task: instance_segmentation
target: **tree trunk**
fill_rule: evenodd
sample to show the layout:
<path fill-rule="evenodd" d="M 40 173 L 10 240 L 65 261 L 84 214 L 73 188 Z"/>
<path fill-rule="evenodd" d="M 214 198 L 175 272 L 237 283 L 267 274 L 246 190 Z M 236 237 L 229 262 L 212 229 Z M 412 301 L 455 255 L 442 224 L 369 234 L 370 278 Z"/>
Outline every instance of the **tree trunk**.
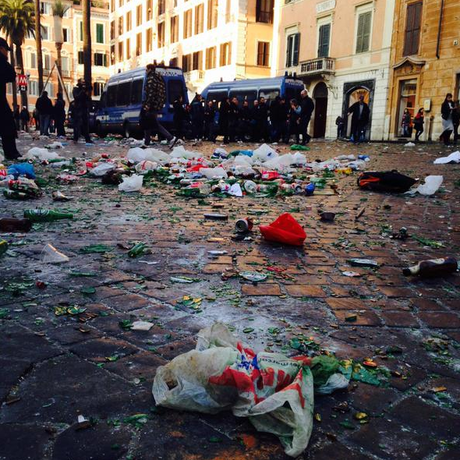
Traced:
<path fill-rule="evenodd" d="M 37 57 L 38 81 L 38 87 L 39 94 L 40 96 L 43 90 L 43 60 L 41 38 L 41 27 L 40 4 L 40 0 L 35 0 L 35 34 Z"/>
<path fill-rule="evenodd" d="M 17 94 L 17 88 L 16 81 L 15 79 L 12 83 L 12 92 L 13 104 L 13 108 L 18 105 Z M 10 61 L 13 68 L 15 69 L 15 60 L 13 48 L 14 48 L 12 41 L 10 39 L 9 45 L 11 49 L 10 54 Z"/>
<path fill-rule="evenodd" d="M 17 65 L 20 69 L 22 75 L 25 75 L 24 69 L 23 58 L 22 49 L 21 44 L 16 43 L 15 45 L 16 57 L 16 61 Z M 21 110 L 23 106 L 28 107 L 27 92 L 28 91 L 21 90 Z"/>
<path fill-rule="evenodd" d="M 90 24 L 91 10 L 91 0 L 82 0 L 83 29 L 83 45 L 84 67 L 84 77 L 87 88 L 92 88 L 92 77 L 91 66 L 92 62 L 91 37 L 91 28 Z"/>

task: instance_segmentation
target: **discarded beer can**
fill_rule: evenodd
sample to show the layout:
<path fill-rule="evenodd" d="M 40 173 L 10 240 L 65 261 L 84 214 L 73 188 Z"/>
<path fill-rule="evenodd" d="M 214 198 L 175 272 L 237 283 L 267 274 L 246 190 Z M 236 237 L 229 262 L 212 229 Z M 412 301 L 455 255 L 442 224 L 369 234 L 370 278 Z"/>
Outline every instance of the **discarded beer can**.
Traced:
<path fill-rule="evenodd" d="M 245 233 L 252 230 L 253 226 L 253 220 L 248 217 L 249 218 L 243 219 L 239 219 L 235 224 L 235 228 L 236 232 L 241 233 Z"/>

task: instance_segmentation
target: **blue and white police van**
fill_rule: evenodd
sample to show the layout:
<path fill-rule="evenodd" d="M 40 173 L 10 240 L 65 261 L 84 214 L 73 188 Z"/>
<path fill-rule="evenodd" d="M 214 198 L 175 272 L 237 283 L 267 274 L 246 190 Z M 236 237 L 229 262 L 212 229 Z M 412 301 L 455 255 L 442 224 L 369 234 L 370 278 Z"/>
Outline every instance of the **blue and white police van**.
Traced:
<path fill-rule="evenodd" d="M 300 100 L 300 93 L 304 88 L 304 83 L 300 80 L 285 75 L 280 77 L 240 80 L 212 83 L 203 90 L 201 94 L 206 101 L 215 101 L 219 103 L 223 98 L 228 97 L 230 98 L 237 97 L 240 106 L 244 100 L 248 101 L 251 107 L 254 100 L 264 96 L 268 104 L 277 96 L 284 97 L 288 102 L 292 99 Z"/>
<path fill-rule="evenodd" d="M 128 138 L 141 132 L 139 124 L 141 106 L 143 101 L 146 81 L 146 67 L 123 72 L 110 77 L 102 94 L 99 108 L 96 114 L 96 132 L 100 135 L 107 133 L 121 133 Z M 166 101 L 164 107 L 158 114 L 159 121 L 169 130 L 173 125 L 173 103 L 181 94 L 186 105 L 188 102 L 188 96 L 182 69 L 177 67 L 156 66 L 156 71 L 163 76 L 166 87 Z"/>

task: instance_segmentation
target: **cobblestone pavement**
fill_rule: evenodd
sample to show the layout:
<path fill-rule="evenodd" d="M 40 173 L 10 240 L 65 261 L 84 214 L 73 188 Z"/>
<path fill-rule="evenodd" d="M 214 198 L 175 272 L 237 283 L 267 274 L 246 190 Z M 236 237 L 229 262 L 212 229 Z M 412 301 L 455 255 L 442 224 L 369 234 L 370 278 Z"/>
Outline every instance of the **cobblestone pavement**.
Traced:
<path fill-rule="evenodd" d="M 370 359 L 392 371 L 387 386 L 378 387 L 352 382 L 347 390 L 316 398 L 314 433 L 302 459 L 429 459 L 444 460 L 460 458 L 460 353 L 460 275 L 425 281 L 402 277 L 401 268 L 422 259 L 460 254 L 460 165 L 432 165 L 433 159 L 453 152 L 436 145 L 405 148 L 400 144 L 374 144 L 357 147 L 338 142 L 315 142 L 307 158 L 327 159 L 342 153 L 363 153 L 371 155 L 370 170 L 396 169 L 413 177 L 444 174 L 444 188 L 433 197 L 391 195 L 362 192 L 356 188 L 356 175 L 337 179 L 341 195 L 304 197 L 264 198 L 188 199 L 176 196 L 173 188 L 155 180 L 147 182 L 141 194 L 121 194 L 116 187 L 103 185 L 96 179 L 85 178 L 66 186 L 54 181 L 57 171 L 49 166 L 36 166 L 37 175 L 48 180 L 45 196 L 38 201 L 18 202 L 0 198 L 1 216 L 21 216 L 24 208 L 36 207 L 70 210 L 76 215 L 73 221 L 36 224 L 29 234 L 2 234 L 11 245 L 12 252 L 0 258 L 0 459 L 52 459 L 56 460 L 117 459 L 287 459 L 277 437 L 256 432 L 249 422 L 226 413 L 212 416 L 156 408 L 150 389 L 157 367 L 195 346 L 196 331 L 218 320 L 226 323 L 253 348 L 296 353 L 287 345 L 293 337 L 312 337 L 320 346 L 341 358 Z M 252 241 L 232 241 L 235 218 L 251 216 L 265 225 L 287 210 L 306 228 L 307 240 L 303 249 L 268 244 L 256 230 Z M 252 284 L 239 279 L 221 280 L 224 269 L 267 271 L 267 266 L 277 267 L 266 283 Z M 108 147 L 98 140 L 95 146 L 68 146 L 66 157 L 108 153 L 113 157 L 126 153 L 127 147 Z M 70 257 L 70 262 L 60 265 L 41 264 L 40 253 L 45 243 L 51 243 Z M 410 234 L 442 243 L 442 248 L 425 246 L 413 237 L 403 241 L 388 238 L 389 225 L 396 231 L 406 225 Z M 380 269 L 352 268 L 360 277 L 345 277 L 350 257 L 372 258 L 381 265 Z M 156 325 L 148 332 L 130 331 L 119 326 L 123 320 L 151 319 Z M 152 254 L 130 260 L 125 248 L 137 240 L 150 244 Z M 186 295 L 203 298 L 200 312 L 177 303 Z M 317 211 L 320 206 L 339 212 L 334 223 L 320 222 Z M 53 203 L 50 191 L 57 189 L 75 198 L 69 203 Z M 204 220 L 204 213 L 211 211 L 229 214 L 229 222 Z M 82 247 L 102 243 L 110 248 L 109 252 L 84 254 Z M 56 314 L 56 308 L 73 306 L 87 309 L 80 315 Z M 180 275 L 200 279 L 188 285 L 172 283 L 169 277 Z M 21 139 L 21 152 L 45 142 Z M 369 414 L 369 423 L 361 424 L 353 416 L 357 411 Z M 208 250 L 225 250 L 229 254 L 210 259 Z M 135 414 L 148 414 L 146 423 L 135 422 Z M 70 272 L 92 272 L 94 276 L 72 276 Z M 90 424 L 77 424 L 79 414 L 90 420 Z M 37 289 L 36 280 L 47 283 L 46 289 Z M 363 206 L 366 212 L 357 221 L 355 217 Z M 211 145 L 196 147 L 211 152 Z M 356 313 L 355 323 L 346 319 Z"/>

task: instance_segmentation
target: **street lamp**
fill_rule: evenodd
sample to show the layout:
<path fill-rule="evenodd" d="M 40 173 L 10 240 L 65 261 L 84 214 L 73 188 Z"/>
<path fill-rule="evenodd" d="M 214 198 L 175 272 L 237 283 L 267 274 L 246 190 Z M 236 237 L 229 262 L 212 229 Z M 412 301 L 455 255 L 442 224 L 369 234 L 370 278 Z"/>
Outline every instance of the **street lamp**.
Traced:
<path fill-rule="evenodd" d="M 63 5 L 61 0 L 56 0 L 52 7 L 53 17 L 54 21 L 54 25 L 55 41 L 57 53 L 56 65 L 58 70 L 59 75 L 58 82 L 58 90 L 61 94 L 63 90 L 61 83 L 62 74 L 61 71 L 61 55 L 63 40 L 63 36 L 62 19 L 69 7 Z"/>

